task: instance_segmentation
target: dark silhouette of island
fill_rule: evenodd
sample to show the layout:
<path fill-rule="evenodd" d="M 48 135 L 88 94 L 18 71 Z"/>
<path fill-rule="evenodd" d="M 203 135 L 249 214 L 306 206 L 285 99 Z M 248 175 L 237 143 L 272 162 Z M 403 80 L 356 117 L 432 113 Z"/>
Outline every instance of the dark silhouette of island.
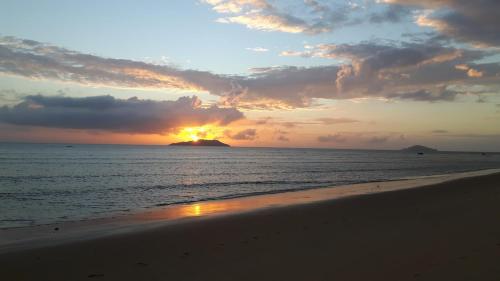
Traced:
<path fill-rule="evenodd" d="M 199 139 L 201 140 L 193 141 L 179 142 L 170 144 L 170 146 L 213 146 L 226 147 L 230 147 L 230 145 L 224 143 L 219 141 L 220 140 L 211 140 Z"/>
<path fill-rule="evenodd" d="M 415 145 L 410 147 L 402 149 L 401 151 L 406 152 L 416 153 L 420 155 L 421 155 L 425 153 L 433 153 L 438 152 L 438 150 L 420 145 Z"/>

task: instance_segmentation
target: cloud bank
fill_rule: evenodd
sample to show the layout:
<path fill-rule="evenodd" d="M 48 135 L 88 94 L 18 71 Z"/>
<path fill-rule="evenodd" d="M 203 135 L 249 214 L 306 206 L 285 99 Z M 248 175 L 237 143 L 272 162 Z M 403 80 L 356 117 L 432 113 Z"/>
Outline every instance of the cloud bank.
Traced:
<path fill-rule="evenodd" d="M 188 126 L 200 126 L 208 124 L 226 125 L 244 117 L 242 113 L 232 108 L 222 108 L 215 106 L 205 108 L 201 107 L 201 101 L 196 97 L 182 97 L 175 101 L 162 101 L 142 100 L 137 98 L 123 99 L 117 99 L 111 96 L 97 96 L 80 98 L 34 95 L 36 96 L 26 96 L 22 102 L 12 107 L 5 106 L 0 108 L 0 122 L 16 125 L 62 128 L 100 130 L 137 134 L 141 133 L 148 134 L 164 134 L 174 131 L 178 128 Z"/>
<path fill-rule="evenodd" d="M 498 91 L 497 87 L 500 80 L 500 63 L 477 63 L 476 61 L 491 56 L 492 52 L 476 49 L 462 49 L 454 47 L 441 45 L 431 41 L 394 44 L 384 44 L 376 42 L 363 42 L 355 45 L 347 44 L 323 44 L 311 46 L 302 51 L 286 51 L 281 54 L 287 56 L 318 57 L 330 59 L 340 62 L 349 61 L 338 66 L 322 67 L 316 67 L 315 70 L 320 73 L 328 73 L 329 81 L 325 78 L 308 88 L 311 93 L 313 88 L 323 87 L 322 91 L 314 94 L 315 98 L 326 98 L 321 93 L 329 91 L 330 98 L 382 97 L 391 99 L 395 98 L 433 101 L 440 100 L 453 100 L 457 94 L 467 94 L 473 92 L 473 85 L 481 85 L 492 88 L 494 93 Z"/>
<path fill-rule="evenodd" d="M 220 97 L 219 104 L 246 109 L 265 108 L 287 108 L 311 106 L 316 99 L 350 99 L 367 97 L 424 101 L 450 101 L 460 94 L 478 94 L 476 86 L 481 86 L 481 92 L 499 93 L 500 64 L 496 62 L 477 62 L 495 53 L 491 51 L 476 49 L 467 49 L 441 45 L 434 41 L 426 41 L 395 44 L 371 41 L 354 44 L 322 44 L 308 47 L 303 50 L 282 52 L 282 56 L 318 57 L 333 60 L 331 65 L 308 67 L 280 66 L 255 69 L 250 75 L 229 76 L 194 70 L 183 70 L 167 66 L 163 66 L 128 60 L 114 59 L 85 54 L 29 40 L 25 40 L 9 37 L 0 37 L 0 73 L 38 79 L 49 79 L 84 84 L 136 88 L 173 89 L 206 92 Z"/>

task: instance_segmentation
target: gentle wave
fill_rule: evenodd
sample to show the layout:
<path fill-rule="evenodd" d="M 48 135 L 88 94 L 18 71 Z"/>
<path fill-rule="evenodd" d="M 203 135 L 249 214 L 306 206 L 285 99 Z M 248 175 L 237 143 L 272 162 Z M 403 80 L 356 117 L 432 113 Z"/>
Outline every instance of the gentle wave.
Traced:
<path fill-rule="evenodd" d="M 471 153 L 440 153 L 421 156 L 393 151 L 344 150 L 247 148 L 215 149 L 209 148 L 171 148 L 140 146 L 80 145 L 70 148 L 59 145 L 19 144 L 0 144 L 0 228 L 104 217 L 159 206 L 273 193 L 375 181 L 494 168 L 500 168 L 500 156 L 494 153 L 487 157 Z"/>

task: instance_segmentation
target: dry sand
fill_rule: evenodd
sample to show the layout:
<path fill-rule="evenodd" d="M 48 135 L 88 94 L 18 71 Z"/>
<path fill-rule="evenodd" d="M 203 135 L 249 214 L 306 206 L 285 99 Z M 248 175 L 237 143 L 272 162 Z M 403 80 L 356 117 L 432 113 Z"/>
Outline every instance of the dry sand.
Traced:
<path fill-rule="evenodd" d="M 270 208 L 247 213 L 188 220 L 150 229 L 89 240 L 0 254 L 0 280 L 241 280 L 441 280 L 500 280 L 500 174 L 467 178 L 420 188 L 396 191 L 276 208 Z"/>

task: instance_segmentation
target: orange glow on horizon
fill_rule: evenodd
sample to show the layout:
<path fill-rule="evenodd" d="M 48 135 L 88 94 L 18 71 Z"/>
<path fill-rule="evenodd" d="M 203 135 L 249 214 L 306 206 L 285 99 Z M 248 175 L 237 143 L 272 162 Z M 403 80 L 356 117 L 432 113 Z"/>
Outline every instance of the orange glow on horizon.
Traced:
<path fill-rule="evenodd" d="M 193 141 L 195 142 L 201 139 L 205 139 L 210 140 L 216 139 L 220 137 L 222 133 L 222 129 L 218 127 L 210 125 L 205 125 L 207 126 L 195 127 L 187 127 L 181 130 L 177 135 L 178 138 L 184 141 Z"/>

